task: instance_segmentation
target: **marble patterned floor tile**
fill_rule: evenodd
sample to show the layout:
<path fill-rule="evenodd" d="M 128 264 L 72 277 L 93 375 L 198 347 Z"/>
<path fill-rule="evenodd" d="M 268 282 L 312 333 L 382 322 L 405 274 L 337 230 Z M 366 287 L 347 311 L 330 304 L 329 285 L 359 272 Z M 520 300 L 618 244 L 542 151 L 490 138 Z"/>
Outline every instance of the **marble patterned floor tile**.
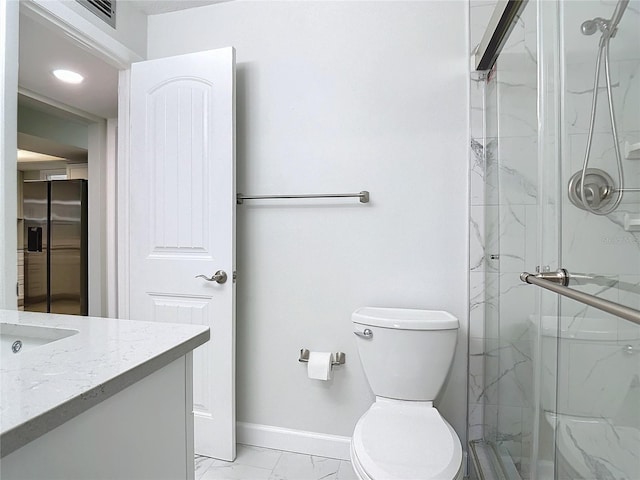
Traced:
<path fill-rule="evenodd" d="M 233 463 L 231 464 L 218 466 L 214 465 L 208 468 L 207 470 L 201 478 L 201 480 L 266 480 L 270 478 L 271 470 L 267 469 Z"/>
<path fill-rule="evenodd" d="M 358 478 L 352 467 L 351 462 L 347 461 L 340 461 L 340 465 L 338 471 L 337 480 L 358 480 Z"/>
<path fill-rule="evenodd" d="M 334 459 L 284 452 L 271 474 L 268 480 L 337 480 L 341 460 Z"/>
<path fill-rule="evenodd" d="M 195 480 L 200 480 L 204 474 L 212 465 L 216 461 L 213 459 L 205 456 L 195 455 Z"/>
<path fill-rule="evenodd" d="M 349 461 L 340 460 L 300 454 L 265 448 L 238 444 L 237 449 L 237 456 L 235 462 L 229 462 L 197 455 L 195 457 L 195 480 L 201 480 L 354 480 L 358 480 Z"/>
<path fill-rule="evenodd" d="M 282 451 L 246 445 L 237 445 L 237 455 L 235 463 L 244 465 L 273 470 L 281 457 Z"/>
<path fill-rule="evenodd" d="M 213 459 L 212 458 L 213 462 L 211 466 L 220 467 L 225 466 L 229 466 L 234 464 L 234 462 L 229 462 L 224 460 L 218 459 Z"/>

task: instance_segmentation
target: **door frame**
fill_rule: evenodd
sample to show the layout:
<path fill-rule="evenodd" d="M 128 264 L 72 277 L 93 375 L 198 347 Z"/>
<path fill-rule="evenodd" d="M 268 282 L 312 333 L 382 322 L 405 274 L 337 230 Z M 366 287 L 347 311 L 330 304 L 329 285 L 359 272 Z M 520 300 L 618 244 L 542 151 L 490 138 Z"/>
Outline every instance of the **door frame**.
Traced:
<path fill-rule="evenodd" d="M 115 215 L 116 191 L 115 187 L 116 159 L 114 148 L 109 147 L 116 142 L 114 127 L 108 128 L 116 120 L 107 120 L 74 108 L 41 95 L 19 87 L 19 94 L 67 113 L 76 121 L 88 126 L 88 192 L 89 220 L 87 225 L 89 246 L 88 259 L 88 282 L 89 316 L 115 317 L 117 312 L 111 305 L 116 303 L 111 297 L 115 298 L 117 285 L 110 281 L 116 270 L 110 275 L 117 253 L 115 241 Z"/>
<path fill-rule="evenodd" d="M 16 227 L 17 209 L 17 99 L 18 77 L 18 32 L 19 4 L 10 0 L 0 0 L 0 69 L 2 73 L 0 77 L 0 144 L 0 194 L 3 200 L 0 204 L 0 237 L 4 240 L 0 246 L 0 278 L 0 308 L 17 309 L 17 231 Z"/>
<path fill-rule="evenodd" d="M 130 232 L 129 228 L 130 222 L 129 212 L 130 204 L 130 179 L 128 173 L 130 169 L 130 162 L 129 147 L 130 141 L 129 128 L 118 129 L 117 171 L 121 173 L 117 178 L 118 197 L 117 206 L 117 241 L 118 245 L 117 266 L 117 309 L 119 318 L 130 318 L 130 312 L 130 251 L 129 244 Z M 125 70 L 121 70 L 119 75 L 118 114 L 118 124 L 123 125 L 129 125 L 130 82 L 131 72 L 130 68 Z"/>
<path fill-rule="evenodd" d="M 91 211 L 91 219 L 88 226 L 91 249 L 89 259 L 89 315 L 117 317 L 117 287 L 118 249 L 116 245 L 117 211 L 117 170 L 116 155 L 117 123 L 114 118 L 106 120 L 75 109 L 34 93 L 18 90 L 16 70 L 15 75 L 15 85 L 4 84 L 5 80 L 0 77 L 0 94 L 5 99 L 15 99 L 17 91 L 80 117 L 89 125 L 89 203 L 99 206 Z M 6 42 L 6 47 L 0 54 L 0 65 L 11 67 L 13 61 L 17 66 L 18 44 L 18 20 L 21 13 L 50 28 L 59 30 L 94 56 L 121 70 L 127 70 L 133 62 L 143 60 L 140 56 L 104 32 L 90 21 L 60 2 L 53 2 L 45 0 L 23 0 L 17 3 L 10 0 L 0 0 L 0 7 L 4 18 L 14 19 L 8 22 L 9 33 L 16 42 Z M 13 309 L 18 308 L 14 301 L 14 286 L 17 281 L 17 249 L 14 218 L 16 190 L 16 157 L 15 153 L 17 132 L 17 106 L 9 104 L 3 106 L 4 123 L 3 135 L 9 142 L 3 142 L 3 150 L 0 154 L 0 182 L 3 186 L 4 210 L 0 211 L 0 232 L 6 240 L 0 251 L 0 266 L 6 275 L 0 281 L 0 307 Z M 0 33 L 5 34 L 0 23 Z M 6 8 L 10 16 L 4 16 Z"/>
<path fill-rule="evenodd" d="M 20 0 L 20 12 L 29 16 L 35 20 L 45 24 L 54 29 L 59 29 L 93 55 L 101 59 L 107 63 L 121 70 L 129 68 L 132 63 L 145 59 L 103 31 L 93 23 L 65 5 L 63 2 L 47 0 Z"/>

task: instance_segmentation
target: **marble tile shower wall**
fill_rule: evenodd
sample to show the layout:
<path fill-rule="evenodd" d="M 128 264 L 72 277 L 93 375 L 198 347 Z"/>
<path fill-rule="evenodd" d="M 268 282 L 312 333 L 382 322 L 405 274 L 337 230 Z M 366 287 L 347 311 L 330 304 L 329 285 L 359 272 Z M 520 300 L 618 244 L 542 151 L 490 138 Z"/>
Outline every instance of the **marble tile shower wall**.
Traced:
<path fill-rule="evenodd" d="M 640 193 L 626 193 L 620 206 L 615 212 L 606 216 L 598 216 L 579 209 L 569 202 L 567 196 L 563 196 L 562 258 L 564 267 L 571 272 L 594 274 L 607 277 L 596 284 L 582 286 L 581 290 L 636 308 L 640 308 L 640 232 L 627 231 L 624 227 L 625 217 L 640 217 Z M 562 178 L 566 179 L 582 169 L 588 136 L 596 50 L 594 48 L 590 59 L 574 61 L 568 58 L 565 76 L 565 97 L 567 158 L 562 163 Z M 618 132 L 624 158 L 624 143 L 640 143 L 640 47 L 621 49 L 612 46 L 611 55 L 612 59 L 611 68 L 613 99 L 618 121 Z M 599 97 L 589 168 L 601 168 L 617 179 L 615 156 L 605 92 L 601 86 Z M 622 159 L 626 188 L 640 188 L 640 163 L 636 160 Z M 563 302 L 562 311 L 563 316 L 604 316 L 600 312 L 573 302 Z M 640 12 L 629 8 L 626 13 L 625 25 L 640 28 Z M 619 35 L 614 41 L 624 41 L 623 35 Z"/>

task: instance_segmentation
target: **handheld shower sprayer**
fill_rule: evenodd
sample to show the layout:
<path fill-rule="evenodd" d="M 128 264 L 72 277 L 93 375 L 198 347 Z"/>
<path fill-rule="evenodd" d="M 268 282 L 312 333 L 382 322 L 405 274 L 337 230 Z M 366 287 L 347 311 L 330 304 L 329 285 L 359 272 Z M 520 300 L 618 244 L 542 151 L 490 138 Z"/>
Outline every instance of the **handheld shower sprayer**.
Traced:
<path fill-rule="evenodd" d="M 569 183 L 569 197 L 572 203 L 578 207 L 596 215 L 606 215 L 613 212 L 621 202 L 624 190 L 624 175 L 615 115 L 610 70 L 609 47 L 610 39 L 616 35 L 618 25 L 621 20 L 630 0 L 619 0 L 609 21 L 598 16 L 581 24 L 581 32 L 585 35 L 592 35 L 599 30 L 602 34 L 599 45 L 595 71 L 589 130 L 582 169 L 573 175 Z M 605 171 L 598 169 L 590 169 L 589 164 L 595 124 L 601 63 L 604 59 L 606 89 L 610 122 L 618 174 L 618 185 L 616 189 L 612 178 Z"/>
<path fill-rule="evenodd" d="M 612 30 L 616 29 L 618 24 L 622 18 L 630 0 L 619 0 L 617 4 L 611 19 L 610 22 L 612 26 Z"/>

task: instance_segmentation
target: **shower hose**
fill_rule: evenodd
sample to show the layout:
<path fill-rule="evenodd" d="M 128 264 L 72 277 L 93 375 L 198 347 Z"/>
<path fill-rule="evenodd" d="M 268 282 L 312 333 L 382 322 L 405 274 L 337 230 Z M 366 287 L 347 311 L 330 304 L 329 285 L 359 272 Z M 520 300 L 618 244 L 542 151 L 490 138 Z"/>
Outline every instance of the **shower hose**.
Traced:
<path fill-rule="evenodd" d="M 584 160 L 582 168 L 580 184 L 580 197 L 583 205 L 586 210 L 597 215 L 608 215 L 616 209 L 622 200 L 624 185 L 624 177 L 621 153 L 619 145 L 617 127 L 614 110 L 611 81 L 609 55 L 609 43 L 611 36 L 609 33 L 604 33 L 600 40 L 595 72 L 590 121 L 588 136 Z M 612 192 L 617 193 L 614 203 L 607 209 L 593 209 L 585 197 L 585 179 L 587 172 L 590 156 L 593 137 L 597 105 L 600 71 L 603 56 L 604 59 L 606 86 L 610 119 L 612 131 L 614 147 L 617 162 L 618 176 L 618 188 L 612 185 L 608 192 L 603 192 L 603 197 Z"/>

